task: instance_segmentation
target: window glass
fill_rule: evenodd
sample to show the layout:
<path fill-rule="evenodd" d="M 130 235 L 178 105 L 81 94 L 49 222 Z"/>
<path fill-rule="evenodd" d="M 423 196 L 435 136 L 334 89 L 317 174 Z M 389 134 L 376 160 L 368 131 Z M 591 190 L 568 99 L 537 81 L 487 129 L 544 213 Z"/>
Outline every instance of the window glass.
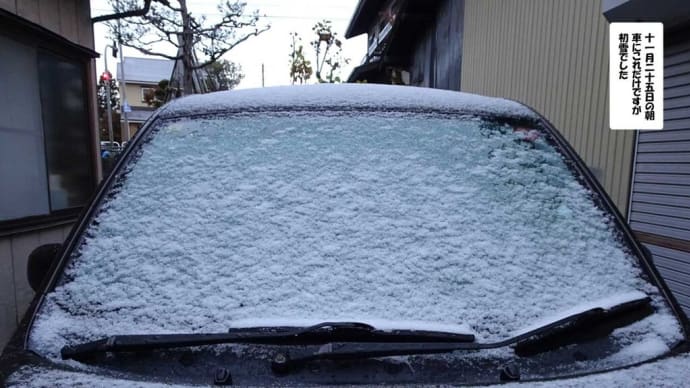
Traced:
<path fill-rule="evenodd" d="M 84 68 L 81 64 L 69 61 L 47 52 L 39 52 L 40 91 L 43 115 L 51 210 L 57 210 L 82 206 L 88 201 L 93 189 L 93 176 L 91 158 L 91 140 L 85 100 L 86 94 L 84 83 Z"/>
<path fill-rule="evenodd" d="M 48 294 L 31 337 L 32 350 L 59 358 L 59 347 L 114 334 L 177 332 L 221 332 L 229 326 L 265 322 L 377 321 L 430 323 L 468 328 L 485 341 L 506 339 L 534 323 L 577 306 L 598 306 L 602 301 L 659 296 L 640 276 L 636 260 L 616 235 L 610 223 L 542 132 L 455 116 L 435 115 L 310 112 L 185 119 L 160 123 L 107 198 L 54 291 Z M 669 346 L 680 337 L 673 315 L 662 314 L 616 333 L 620 344 L 667 337 Z"/>
<path fill-rule="evenodd" d="M 43 131 L 41 119 L 41 104 L 39 92 L 35 49 L 1 36 L 0 38 L 0 101 L 0 221 L 49 213 L 49 207 L 45 161 L 43 150 Z"/>
<path fill-rule="evenodd" d="M 154 88 L 143 87 L 142 89 L 141 87 L 141 101 L 144 102 L 146 101 L 146 96 L 149 95 L 154 95 L 152 94 L 156 91 L 155 90 Z"/>

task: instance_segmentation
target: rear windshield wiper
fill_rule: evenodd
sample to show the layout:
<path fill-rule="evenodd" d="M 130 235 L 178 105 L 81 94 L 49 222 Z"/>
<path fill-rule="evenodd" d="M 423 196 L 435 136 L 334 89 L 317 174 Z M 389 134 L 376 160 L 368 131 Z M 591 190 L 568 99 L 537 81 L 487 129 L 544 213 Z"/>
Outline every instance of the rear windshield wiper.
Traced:
<path fill-rule="evenodd" d="M 379 330 L 368 324 L 357 322 L 324 322 L 312 326 L 299 328 L 289 327 L 262 327 L 231 329 L 226 333 L 161 334 L 133 335 L 117 335 L 72 346 L 66 346 L 61 349 L 62 359 L 83 359 L 96 354 L 111 352 L 134 352 L 183 347 L 224 344 L 312 345 L 325 344 L 333 341 L 366 343 L 371 342 L 383 343 L 390 342 L 400 343 L 417 342 L 433 343 L 442 342 L 471 342 L 475 340 L 474 335 L 470 334 L 416 330 Z"/>
<path fill-rule="evenodd" d="M 548 324 L 502 341 L 487 343 L 472 342 L 456 343 L 350 343 L 331 342 L 314 351 L 298 349 L 276 355 L 272 363 L 273 370 L 277 373 L 285 373 L 294 367 L 311 361 L 322 360 L 342 360 L 411 355 L 451 353 L 457 351 L 470 351 L 513 346 L 515 353 L 519 356 L 525 357 L 553 350 L 563 346 L 584 342 L 608 336 L 613 330 L 630 325 L 654 313 L 650 298 L 646 297 L 622 303 L 608 308 L 593 308 L 552 322 Z"/>

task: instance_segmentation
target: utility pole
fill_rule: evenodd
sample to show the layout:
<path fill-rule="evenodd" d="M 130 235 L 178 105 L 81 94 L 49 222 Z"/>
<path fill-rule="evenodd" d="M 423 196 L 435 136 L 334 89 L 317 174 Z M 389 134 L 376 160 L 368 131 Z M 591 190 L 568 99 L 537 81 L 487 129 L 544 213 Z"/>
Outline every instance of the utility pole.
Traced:
<path fill-rule="evenodd" d="M 123 141 L 130 141 L 130 129 L 128 119 L 128 115 L 130 108 L 127 101 L 126 90 L 126 82 L 122 40 L 121 33 L 121 23 L 119 18 L 117 21 L 118 35 L 118 39 L 120 62 L 121 77 L 118 81 L 120 86 L 121 100 L 121 114 L 123 123 L 122 134 Z M 118 11 L 121 11 L 120 1 L 118 0 Z"/>
<path fill-rule="evenodd" d="M 264 70 L 264 63 L 262 63 L 261 68 L 261 76 L 262 84 L 262 88 L 265 87 L 265 83 Z"/>

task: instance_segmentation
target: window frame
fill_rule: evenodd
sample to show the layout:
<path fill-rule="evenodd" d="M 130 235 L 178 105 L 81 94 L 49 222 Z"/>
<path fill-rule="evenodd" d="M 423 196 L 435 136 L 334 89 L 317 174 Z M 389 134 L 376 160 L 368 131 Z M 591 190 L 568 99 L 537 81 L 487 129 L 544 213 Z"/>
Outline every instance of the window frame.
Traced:
<path fill-rule="evenodd" d="M 60 277 L 83 240 L 84 234 L 95 218 L 112 188 L 125 177 L 124 170 L 131 160 L 136 157 L 143 144 L 150 140 L 160 126 L 166 122 L 184 118 L 186 119 L 212 117 L 221 114 L 229 116 L 237 114 L 250 115 L 274 112 L 281 113 L 287 111 L 316 113 L 321 112 L 343 111 L 343 107 L 333 106 L 324 106 L 316 108 L 274 106 L 261 108 L 212 109 L 198 112 L 155 112 L 144 124 L 134 137 L 113 168 L 113 172 L 102 180 L 91 201 L 85 208 L 62 247 L 57 261 L 50 271 L 48 280 L 44 282 L 38 296 L 32 300 L 26 314 L 29 318 L 20 328 L 21 335 L 16 337 L 16 341 L 23 340 L 25 348 L 38 311 L 48 292 L 54 290 Z M 651 256 L 643 248 L 609 196 L 570 144 L 551 122 L 531 107 L 522 104 L 536 115 L 535 119 L 486 114 L 469 111 L 446 109 L 437 109 L 393 108 L 385 111 L 425 114 L 431 113 L 454 116 L 461 115 L 475 115 L 490 121 L 521 126 L 526 125 L 538 128 L 544 132 L 550 144 L 564 157 L 567 166 L 582 185 L 592 192 L 594 204 L 611 217 L 612 225 L 622 242 L 628 246 L 642 271 L 641 275 L 657 288 L 681 326 L 683 337 L 687 339 L 690 335 L 690 320 L 682 311 L 676 299 L 652 262 Z M 362 113 L 381 112 L 381 108 L 350 108 L 347 113 Z"/>
<path fill-rule="evenodd" d="M 146 102 L 145 97 L 145 91 L 149 90 L 153 93 L 155 93 L 155 89 L 154 87 L 146 86 L 141 86 L 140 88 L 141 102 Z"/>
<path fill-rule="evenodd" d="M 89 131 L 88 140 L 91 145 L 95 144 L 96 138 L 96 132 L 93 127 L 92 117 L 96 115 L 94 104 L 88 102 L 93 92 L 90 93 L 90 89 L 93 85 L 89 82 L 91 66 L 90 62 L 100 55 L 94 51 L 79 45 L 41 26 L 19 17 L 7 11 L 0 9 L 0 35 L 21 44 L 28 46 L 37 52 L 37 59 L 41 52 L 56 56 L 79 66 L 84 89 L 87 93 L 84 97 L 85 112 Z M 49 210 L 48 214 L 32 215 L 12 219 L 0 220 L 0 236 L 10 235 L 43 228 L 47 226 L 66 224 L 75 222 L 83 211 L 87 207 L 97 189 L 99 178 L 94 161 L 99 156 L 95 148 L 91 146 L 88 151 L 90 163 L 92 167 L 90 183 L 92 189 L 89 199 L 82 205 L 53 211 L 50 199 L 50 186 L 47 186 L 49 200 L 48 205 Z M 43 152 L 46 165 L 45 183 L 49 184 L 48 163 L 46 146 L 44 137 Z M 43 120 L 43 113 L 39 119 Z M 45 128 L 41 130 L 45 133 Z"/>

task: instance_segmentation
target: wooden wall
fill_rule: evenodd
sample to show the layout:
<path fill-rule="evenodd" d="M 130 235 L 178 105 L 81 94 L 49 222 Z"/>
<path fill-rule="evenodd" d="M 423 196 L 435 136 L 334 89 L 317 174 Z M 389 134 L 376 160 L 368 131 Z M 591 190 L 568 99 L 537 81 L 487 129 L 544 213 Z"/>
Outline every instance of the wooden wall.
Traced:
<path fill-rule="evenodd" d="M 37 230 L 0 237 L 0 349 L 2 349 L 13 333 L 24 314 L 34 294 L 28 283 L 26 272 L 28 255 L 38 246 L 51 243 L 61 243 L 66 239 L 72 227 L 71 223 Z"/>
<path fill-rule="evenodd" d="M 39 245 L 51 243 L 62 243 L 70 232 L 71 224 L 63 224 L 55 226 L 46 226 L 28 231 L 16 232 L 0 236 L 0 350 L 4 347 L 22 318 L 34 294 L 28 284 L 26 273 L 26 266 L 29 253 Z M 94 49 L 94 39 L 89 0 L 0 0 L 0 8 L 43 27 L 63 37 L 72 42 L 87 48 Z M 95 61 L 90 61 L 88 68 L 88 98 L 91 110 L 90 125 L 87 129 L 95 132 L 93 148 L 98 150 L 95 86 Z M 97 156 L 93 161 L 97 172 L 97 179 L 100 180 L 100 160 Z"/>
<path fill-rule="evenodd" d="M 75 43 L 88 48 L 94 49 L 94 43 L 93 28 L 90 19 L 90 0 L 0 0 L 0 8 L 15 14 L 23 18 L 40 25 L 58 34 Z"/>

